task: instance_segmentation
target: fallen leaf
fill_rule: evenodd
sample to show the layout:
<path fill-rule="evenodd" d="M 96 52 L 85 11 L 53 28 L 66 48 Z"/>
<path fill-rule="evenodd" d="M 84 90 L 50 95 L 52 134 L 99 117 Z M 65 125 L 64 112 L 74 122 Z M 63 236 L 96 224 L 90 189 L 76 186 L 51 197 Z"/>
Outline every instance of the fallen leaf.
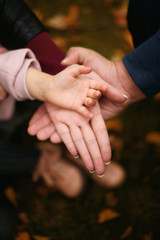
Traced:
<path fill-rule="evenodd" d="M 68 26 L 66 22 L 66 16 L 62 14 L 58 14 L 53 16 L 52 16 L 49 18 L 44 22 L 45 26 L 56 29 L 60 30 L 64 30 L 67 29 Z"/>
<path fill-rule="evenodd" d="M 18 214 L 19 218 L 20 219 L 22 223 L 29 223 L 29 221 L 28 217 L 26 213 L 25 213 L 22 212 Z"/>
<path fill-rule="evenodd" d="M 120 239 L 124 239 L 131 235 L 133 230 L 132 226 L 131 226 L 127 227 L 127 228 L 124 232 L 120 238 Z"/>
<path fill-rule="evenodd" d="M 15 240 L 31 240 L 31 239 L 28 233 L 26 232 L 19 232 L 15 238 Z"/>
<path fill-rule="evenodd" d="M 153 240 L 153 236 L 152 232 L 146 235 L 144 235 L 144 240 Z"/>
<path fill-rule="evenodd" d="M 107 203 L 111 206 L 116 206 L 118 202 L 118 200 L 114 194 L 113 192 L 108 192 L 106 195 L 106 199 Z"/>
<path fill-rule="evenodd" d="M 9 187 L 5 189 L 5 194 L 6 196 L 13 205 L 17 207 L 18 206 L 16 198 L 16 194 L 13 188 L 11 187 Z"/>
<path fill-rule="evenodd" d="M 34 10 L 33 10 L 35 14 L 40 21 L 42 21 L 44 17 L 43 18 L 43 14 L 40 10 L 36 9 Z"/>
<path fill-rule="evenodd" d="M 51 240 L 51 238 L 47 236 L 45 236 L 33 235 L 32 237 L 36 240 Z"/>
<path fill-rule="evenodd" d="M 132 50 L 133 49 L 134 49 L 133 41 L 132 36 L 128 29 L 125 29 L 123 33 L 123 37 L 127 42 Z"/>
<path fill-rule="evenodd" d="M 54 37 L 53 40 L 55 44 L 61 48 L 65 48 L 68 44 L 68 42 L 69 44 L 68 39 L 65 38 L 60 36 L 56 36 L 58 37 Z"/>
<path fill-rule="evenodd" d="M 146 141 L 146 142 L 154 144 L 158 146 L 160 146 L 160 132 L 153 132 L 155 131 L 148 133 L 145 139 Z"/>
<path fill-rule="evenodd" d="M 117 212 L 111 209 L 106 209 L 102 210 L 99 214 L 98 219 L 98 223 L 103 223 L 103 222 L 111 220 L 116 218 L 120 216 L 121 215 Z"/>
<path fill-rule="evenodd" d="M 119 133 L 122 131 L 122 124 L 120 120 L 116 118 L 111 120 L 106 121 L 106 126 L 108 131 L 113 131 Z"/>
<path fill-rule="evenodd" d="M 156 101 L 160 101 L 160 93 L 158 93 L 152 98 Z"/>

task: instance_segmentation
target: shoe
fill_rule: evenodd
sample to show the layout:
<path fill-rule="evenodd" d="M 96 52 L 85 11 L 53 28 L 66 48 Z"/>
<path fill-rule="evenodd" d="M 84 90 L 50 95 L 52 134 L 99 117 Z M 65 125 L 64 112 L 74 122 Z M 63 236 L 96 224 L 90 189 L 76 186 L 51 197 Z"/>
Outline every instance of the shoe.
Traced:
<path fill-rule="evenodd" d="M 106 170 L 104 175 L 103 177 L 99 177 L 95 174 L 97 173 L 89 173 L 86 169 L 83 163 L 80 158 L 76 159 L 70 154 L 71 153 L 66 152 L 66 157 L 77 164 L 82 168 L 84 169 L 84 170 L 90 178 L 98 184 L 108 188 L 115 188 L 120 186 L 121 185 L 122 185 L 126 178 L 126 172 L 123 166 L 122 166 L 118 163 L 112 160 L 110 164 L 106 166 Z"/>
<path fill-rule="evenodd" d="M 46 143 L 40 143 L 38 144 L 38 148 L 42 150 L 43 152 L 42 156 L 37 167 L 33 176 L 33 178 L 36 182 L 40 175 L 41 175 L 49 187 L 53 187 L 64 194 L 66 196 L 70 198 L 74 198 L 77 197 L 83 192 L 85 184 L 85 178 L 82 172 L 78 166 L 64 158 L 61 148 L 56 145 L 56 147 L 54 144 L 45 142 Z"/>
<path fill-rule="evenodd" d="M 89 176 L 97 183 L 105 187 L 110 188 L 114 188 L 118 187 L 123 184 L 124 181 L 126 177 L 126 172 L 124 168 L 118 163 L 113 161 L 110 161 L 112 162 L 108 165 L 106 167 L 105 173 L 103 177 L 99 177 L 94 173 Z"/>

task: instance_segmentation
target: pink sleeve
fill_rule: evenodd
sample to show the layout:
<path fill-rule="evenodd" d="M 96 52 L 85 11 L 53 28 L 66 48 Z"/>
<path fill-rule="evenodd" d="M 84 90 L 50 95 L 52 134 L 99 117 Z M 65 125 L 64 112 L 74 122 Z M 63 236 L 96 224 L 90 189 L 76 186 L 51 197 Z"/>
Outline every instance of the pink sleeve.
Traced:
<path fill-rule="evenodd" d="M 0 82 L 6 91 L 16 99 L 16 100 L 21 101 L 28 99 L 33 100 L 33 99 L 28 92 L 26 86 L 26 74 L 29 66 L 31 66 L 39 70 L 41 70 L 40 66 L 34 55 L 32 51 L 26 48 L 25 49 L 21 49 L 9 51 L 4 53 L 0 54 Z"/>

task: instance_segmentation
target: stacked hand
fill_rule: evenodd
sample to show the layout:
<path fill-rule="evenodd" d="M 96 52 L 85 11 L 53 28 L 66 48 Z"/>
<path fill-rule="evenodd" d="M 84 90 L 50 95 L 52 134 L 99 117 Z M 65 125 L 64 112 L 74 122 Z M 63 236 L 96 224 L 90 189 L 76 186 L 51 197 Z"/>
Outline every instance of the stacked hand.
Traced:
<path fill-rule="evenodd" d="M 102 81 L 107 84 L 105 92 L 97 104 L 89 108 L 89 111 L 93 113 L 93 118 L 90 120 L 75 112 L 54 106 L 53 104 L 47 103 L 40 107 L 31 120 L 29 126 L 28 130 L 31 135 L 36 135 L 40 140 L 44 140 L 48 138 L 54 143 L 57 143 L 63 141 L 70 152 L 75 156 L 80 155 L 86 167 L 90 172 L 95 170 L 98 175 L 103 175 L 106 166 L 109 162 L 111 157 L 111 150 L 107 131 L 105 126 L 104 119 L 106 120 L 118 114 L 128 106 L 128 105 L 145 97 L 144 95 L 134 83 L 124 66 L 122 61 L 115 63 L 108 60 L 99 54 L 91 50 L 78 47 L 74 47 L 68 51 L 66 59 L 63 60 L 62 65 L 68 65 L 78 63 L 92 68 L 94 71 L 87 76 L 95 79 L 99 81 Z"/>

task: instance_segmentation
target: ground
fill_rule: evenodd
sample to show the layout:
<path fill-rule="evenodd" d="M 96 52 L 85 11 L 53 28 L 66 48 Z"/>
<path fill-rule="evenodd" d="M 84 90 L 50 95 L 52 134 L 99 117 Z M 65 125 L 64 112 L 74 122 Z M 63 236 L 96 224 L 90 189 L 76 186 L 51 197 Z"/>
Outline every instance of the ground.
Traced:
<path fill-rule="evenodd" d="M 31 183 L 30 178 L 24 177 L 20 181 L 16 180 L 12 187 L 16 194 L 17 208 L 19 214 L 24 213 L 19 223 L 18 229 L 19 237 L 16 239 L 73 240 L 88 239 L 111 240 L 125 239 L 132 240 L 160 240 L 160 165 L 160 116 L 159 112 L 160 106 L 160 98 L 157 96 L 152 99 L 148 99 L 131 106 L 116 119 L 116 124 L 111 124 L 109 130 L 110 135 L 114 136 L 116 143 L 122 143 L 120 148 L 116 145 L 113 152 L 113 161 L 117 161 L 126 169 L 127 177 L 123 185 L 115 189 L 109 189 L 98 185 L 90 180 L 86 183 L 87 190 L 80 196 L 74 199 L 68 199 L 58 192 L 53 190 L 47 189 L 41 181 L 36 184 Z M 85 0 L 69 1 L 61 0 L 57 1 L 47 0 L 35 0 L 27 2 L 47 27 L 56 43 L 66 52 L 70 46 L 77 45 L 94 49 L 110 59 L 114 60 L 120 58 L 132 49 L 131 39 L 126 24 L 126 17 L 127 1 L 113 0 Z M 107 212 L 112 216 L 110 220 L 106 218 Z M 100 222 L 100 216 L 105 217 Z"/>

